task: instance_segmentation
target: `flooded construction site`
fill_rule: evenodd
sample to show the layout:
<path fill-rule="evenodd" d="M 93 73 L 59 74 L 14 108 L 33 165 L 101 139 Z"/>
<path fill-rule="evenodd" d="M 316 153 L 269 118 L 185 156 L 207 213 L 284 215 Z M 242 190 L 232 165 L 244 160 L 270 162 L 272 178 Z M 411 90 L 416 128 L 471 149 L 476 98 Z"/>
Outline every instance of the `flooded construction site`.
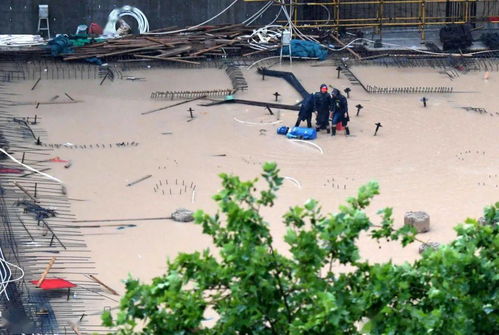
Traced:
<path fill-rule="evenodd" d="M 388 45 L 384 50 L 374 50 L 370 42 L 360 50 L 346 48 L 354 36 L 335 47 L 326 43 L 327 57 L 293 57 L 241 47 L 229 37 L 240 31 L 228 24 L 195 30 L 189 42 L 176 35 L 169 40 L 163 35 L 138 35 L 84 46 L 58 58 L 22 50 L 3 54 L 0 64 L 0 208 L 3 224 L 1 229 L 3 316 L 8 334 L 29 333 L 107 333 L 99 318 L 103 310 L 116 310 L 125 291 L 123 280 L 130 275 L 147 282 L 166 271 L 167 261 L 181 252 L 200 251 L 213 246 L 200 225 L 171 218 L 177 209 L 218 211 L 213 197 L 221 188 L 220 173 L 230 173 L 247 180 L 260 176 L 264 162 L 276 162 L 284 180 L 273 209 L 263 211 L 279 251 L 288 252 L 282 215 L 292 206 L 302 205 L 310 198 L 318 200 L 325 213 L 334 212 L 363 185 L 374 180 L 380 184 L 380 192 L 367 212 L 376 221 L 378 209 L 392 206 L 396 227 L 404 225 L 404 212 L 423 211 L 431 217 L 431 229 L 418 237 L 425 242 L 447 243 L 455 238 L 454 226 L 470 217 L 479 218 L 485 206 L 499 199 L 499 112 L 498 106 L 499 70 L 497 51 L 436 52 Z M 315 139 L 279 135 L 280 127 L 294 128 L 303 99 L 320 90 L 324 83 L 328 94 L 336 88 L 348 103 L 348 122 L 317 130 L 315 110 L 312 120 Z M 361 256 L 373 262 L 410 262 L 420 258 L 419 241 L 404 248 L 397 242 L 379 244 L 364 235 L 360 240 Z M 211 43 L 199 42 L 208 34 L 219 34 Z"/>

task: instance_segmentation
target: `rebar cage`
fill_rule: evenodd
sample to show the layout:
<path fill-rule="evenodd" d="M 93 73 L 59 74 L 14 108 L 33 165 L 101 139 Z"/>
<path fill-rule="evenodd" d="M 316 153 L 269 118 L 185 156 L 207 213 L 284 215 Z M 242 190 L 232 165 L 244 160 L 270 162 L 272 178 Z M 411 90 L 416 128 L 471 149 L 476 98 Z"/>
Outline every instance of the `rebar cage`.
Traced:
<path fill-rule="evenodd" d="M 401 27 L 408 26 L 417 27 L 425 40 L 425 30 L 428 26 L 435 25 L 486 22 L 499 23 L 499 1 L 495 0 L 317 0 L 313 1 L 301 0 L 285 0 L 285 5 L 290 13 L 294 24 L 300 28 L 321 28 L 332 28 L 337 31 L 341 28 L 357 28 L 374 27 L 379 33 L 384 27 L 397 26 Z M 268 0 L 243 0 L 247 2 L 268 2 Z M 284 5 L 276 0 L 276 5 Z"/>

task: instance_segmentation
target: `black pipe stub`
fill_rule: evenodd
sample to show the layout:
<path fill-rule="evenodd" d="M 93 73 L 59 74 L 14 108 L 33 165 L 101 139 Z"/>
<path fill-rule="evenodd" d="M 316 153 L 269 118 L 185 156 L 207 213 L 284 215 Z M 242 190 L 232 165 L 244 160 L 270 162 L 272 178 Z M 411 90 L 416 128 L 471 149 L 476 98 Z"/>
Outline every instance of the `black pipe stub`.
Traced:
<path fill-rule="evenodd" d="M 359 104 L 355 106 L 357 109 L 356 117 L 357 116 L 359 116 L 360 111 L 363 107 L 364 108 L 361 104 Z"/>
<path fill-rule="evenodd" d="M 347 95 L 347 98 L 350 98 L 349 94 L 351 91 L 352 90 L 348 87 L 344 89 L 344 91 Z"/>
<path fill-rule="evenodd" d="M 275 100 L 277 103 L 279 96 L 280 96 L 282 95 L 278 92 L 276 92 L 273 94 L 275 96 Z"/>
<path fill-rule="evenodd" d="M 375 123 L 376 127 L 375 131 L 374 136 L 376 136 L 379 129 L 379 128 L 383 127 L 381 123 L 380 122 L 376 122 L 378 123 Z"/>
<path fill-rule="evenodd" d="M 428 99 L 425 97 L 424 97 L 420 100 L 423 102 L 423 106 L 426 107 L 427 107 L 427 103 Z"/>
<path fill-rule="evenodd" d="M 338 66 L 336 69 L 338 73 L 337 72 L 337 77 L 339 80 L 340 76 L 340 75 L 342 68 L 341 66 Z"/>

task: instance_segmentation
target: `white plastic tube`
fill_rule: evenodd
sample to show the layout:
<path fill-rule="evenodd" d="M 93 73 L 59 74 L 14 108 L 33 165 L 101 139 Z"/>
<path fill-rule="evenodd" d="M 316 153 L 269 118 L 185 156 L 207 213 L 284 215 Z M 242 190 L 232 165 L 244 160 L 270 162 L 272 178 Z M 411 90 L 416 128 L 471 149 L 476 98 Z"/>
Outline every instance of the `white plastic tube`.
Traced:
<path fill-rule="evenodd" d="M 37 173 L 43 176 L 60 184 L 62 184 L 64 183 L 60 180 L 43 172 L 37 170 L 27 165 L 22 163 L 5 151 L 4 149 L 0 148 L 0 151 L 13 161 L 18 164 L 33 172 Z"/>
<path fill-rule="evenodd" d="M 287 180 L 289 180 L 295 184 L 296 184 L 296 186 L 300 189 L 302 188 L 301 184 L 297 179 L 287 176 L 282 177 Z"/>
<path fill-rule="evenodd" d="M 283 122 L 280 120 L 272 122 L 261 123 L 245 121 L 239 119 L 235 117 L 234 116 L 234 120 L 238 122 L 243 124 L 254 125 L 272 125 Z"/>
<path fill-rule="evenodd" d="M 303 143 L 314 146 L 314 147 L 318 149 L 321 154 L 324 154 L 324 152 L 322 148 L 318 145 L 312 142 L 302 140 L 292 139 L 291 140 L 292 142 Z"/>
<path fill-rule="evenodd" d="M 139 31 L 142 34 L 149 32 L 149 23 L 144 13 L 138 8 L 127 5 L 123 7 L 115 9 L 110 13 L 108 17 L 108 21 L 104 29 L 104 35 L 112 36 L 116 35 L 116 24 L 120 18 L 126 16 L 130 16 L 134 18 L 137 22 Z"/>

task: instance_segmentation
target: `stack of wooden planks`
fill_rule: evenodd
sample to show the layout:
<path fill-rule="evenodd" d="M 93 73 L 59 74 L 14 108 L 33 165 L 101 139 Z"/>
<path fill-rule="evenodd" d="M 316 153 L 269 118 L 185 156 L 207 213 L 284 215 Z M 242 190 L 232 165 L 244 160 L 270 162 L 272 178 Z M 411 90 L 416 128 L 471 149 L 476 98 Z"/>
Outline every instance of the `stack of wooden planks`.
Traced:
<path fill-rule="evenodd" d="M 104 42 L 90 44 L 82 47 L 74 48 L 75 53 L 65 56 L 64 60 L 68 61 L 94 57 L 102 58 L 117 57 L 124 57 L 128 61 L 160 60 L 193 64 L 199 64 L 199 60 L 209 57 L 223 56 L 229 54 L 233 56 L 245 56 L 262 52 L 250 48 L 248 37 L 254 29 L 240 24 L 230 25 L 206 26 L 186 29 L 169 34 L 167 29 L 156 31 L 141 35 L 128 35 L 121 38 L 111 39 Z"/>

